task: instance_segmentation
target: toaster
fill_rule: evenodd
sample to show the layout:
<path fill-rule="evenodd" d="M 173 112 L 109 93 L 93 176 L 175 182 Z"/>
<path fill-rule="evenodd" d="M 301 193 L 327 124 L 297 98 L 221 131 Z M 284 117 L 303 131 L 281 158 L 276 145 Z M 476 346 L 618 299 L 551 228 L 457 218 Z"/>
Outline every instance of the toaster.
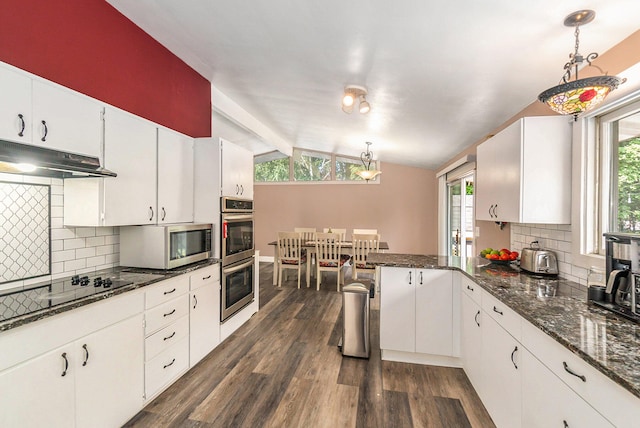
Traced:
<path fill-rule="evenodd" d="M 531 247 L 521 249 L 520 268 L 525 271 L 538 274 L 553 275 L 558 275 L 558 266 L 557 257 L 555 253 L 549 250 L 540 249 L 538 241 L 534 241 L 530 243 Z"/>

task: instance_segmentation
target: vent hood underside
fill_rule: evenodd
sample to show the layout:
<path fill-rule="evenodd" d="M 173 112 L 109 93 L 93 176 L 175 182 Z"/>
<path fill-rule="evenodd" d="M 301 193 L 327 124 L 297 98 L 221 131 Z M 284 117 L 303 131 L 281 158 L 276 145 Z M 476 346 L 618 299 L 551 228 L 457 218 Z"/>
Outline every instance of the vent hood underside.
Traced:
<path fill-rule="evenodd" d="M 65 152 L 29 145 L 0 140 L 0 172 L 61 178 L 106 177 L 114 177 L 118 174 L 101 167 L 99 158 Z"/>

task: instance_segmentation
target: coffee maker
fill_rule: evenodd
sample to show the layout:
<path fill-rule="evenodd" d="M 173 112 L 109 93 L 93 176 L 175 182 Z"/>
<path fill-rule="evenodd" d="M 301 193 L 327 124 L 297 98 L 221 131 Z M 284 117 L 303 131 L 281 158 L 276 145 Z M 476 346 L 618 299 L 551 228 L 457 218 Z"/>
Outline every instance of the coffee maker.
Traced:
<path fill-rule="evenodd" d="M 640 235 L 617 233 L 605 233 L 606 251 L 606 285 L 604 293 L 593 293 L 589 289 L 589 298 L 590 302 L 619 314 L 640 323 Z"/>

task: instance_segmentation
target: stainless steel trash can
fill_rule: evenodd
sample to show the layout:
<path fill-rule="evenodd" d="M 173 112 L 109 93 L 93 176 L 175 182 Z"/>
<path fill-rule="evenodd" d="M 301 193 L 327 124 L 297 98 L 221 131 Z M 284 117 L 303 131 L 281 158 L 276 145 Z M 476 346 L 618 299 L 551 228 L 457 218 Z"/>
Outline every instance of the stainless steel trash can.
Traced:
<path fill-rule="evenodd" d="M 349 285 L 344 286 L 342 291 L 343 299 L 343 305 L 342 309 L 343 317 L 343 331 L 341 348 L 343 356 L 351 356 L 355 357 L 368 358 L 370 353 L 370 339 L 369 335 L 370 305 L 369 301 L 370 295 L 370 289 L 361 283 L 354 283 Z"/>

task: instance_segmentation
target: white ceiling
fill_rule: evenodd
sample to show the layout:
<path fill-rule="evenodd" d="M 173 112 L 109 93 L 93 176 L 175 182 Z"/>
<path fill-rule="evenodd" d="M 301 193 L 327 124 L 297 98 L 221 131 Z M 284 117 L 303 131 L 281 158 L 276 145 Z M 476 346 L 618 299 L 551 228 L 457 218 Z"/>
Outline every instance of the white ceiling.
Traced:
<path fill-rule="evenodd" d="M 596 20 L 580 29 L 581 54 L 602 53 L 639 29 L 640 4 L 639 0 L 542 0 L 527 2 L 520 0 L 393 0 L 261 0 L 106 0 L 211 82 L 214 86 L 291 146 L 356 155 L 365 149 L 365 141 L 371 141 L 376 158 L 389 162 L 434 169 L 485 136 L 536 99 L 539 93 L 560 81 L 562 68 L 574 46 L 573 28 L 563 26 L 565 15 L 580 9 L 595 9 Z M 266 140 L 221 116 L 214 113 L 213 133 L 249 147 L 258 153 L 274 149 Z M 367 115 L 343 113 L 340 103 L 344 86 L 352 83 L 368 87 L 371 112 Z"/>

